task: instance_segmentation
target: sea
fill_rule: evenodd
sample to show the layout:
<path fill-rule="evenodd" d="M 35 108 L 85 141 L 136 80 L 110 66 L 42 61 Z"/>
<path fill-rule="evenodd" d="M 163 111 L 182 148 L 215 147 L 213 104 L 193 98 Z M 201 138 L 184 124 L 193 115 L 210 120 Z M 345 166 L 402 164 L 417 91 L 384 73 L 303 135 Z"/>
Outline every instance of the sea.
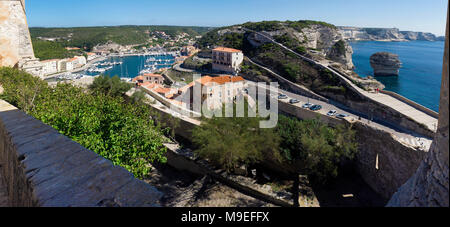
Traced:
<path fill-rule="evenodd" d="M 112 77 L 117 75 L 122 78 L 133 78 L 140 75 L 141 70 L 148 69 L 150 65 L 154 65 L 156 70 L 164 68 L 170 68 L 173 64 L 175 62 L 175 58 L 171 55 L 148 55 L 144 56 L 143 55 L 139 56 L 133 56 L 115 57 L 111 57 L 106 60 L 98 63 L 113 62 L 123 62 L 119 65 L 113 65 L 112 68 L 106 71 L 102 74 L 111 76 Z M 91 72 L 85 71 L 81 74 L 93 76 L 100 74 L 97 72 Z M 99 66 L 98 68 L 107 68 L 105 67 Z"/>
<path fill-rule="evenodd" d="M 435 42 L 423 41 L 399 42 L 360 41 L 357 42 L 350 42 L 354 52 L 353 57 L 353 62 L 355 66 L 355 70 L 361 77 L 365 77 L 373 75 L 373 70 L 370 64 L 370 56 L 375 53 L 384 51 L 393 53 L 399 55 L 400 60 L 403 64 L 398 77 L 394 76 L 388 77 L 377 77 L 375 78 L 386 86 L 385 90 L 395 92 L 439 113 L 440 91 L 441 87 L 443 63 L 443 59 L 445 43 L 440 41 Z"/>

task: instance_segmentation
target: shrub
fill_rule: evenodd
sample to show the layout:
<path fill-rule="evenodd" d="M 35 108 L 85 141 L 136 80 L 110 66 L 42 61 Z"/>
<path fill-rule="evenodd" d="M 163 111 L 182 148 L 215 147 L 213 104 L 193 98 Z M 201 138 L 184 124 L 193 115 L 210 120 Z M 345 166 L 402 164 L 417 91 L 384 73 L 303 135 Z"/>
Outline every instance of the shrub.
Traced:
<path fill-rule="evenodd" d="M 162 143 L 168 140 L 162 134 L 162 130 L 152 121 L 150 110 L 144 105 L 135 105 L 127 102 L 120 96 L 113 96 L 103 92 L 97 92 L 93 95 L 86 93 L 84 89 L 67 84 L 59 84 L 54 88 L 50 88 L 44 81 L 16 69 L 6 68 L 0 68 L 0 84 L 6 89 L 0 97 L 13 104 L 27 113 L 56 129 L 61 133 L 69 137 L 83 146 L 110 160 L 116 165 L 120 165 L 133 173 L 136 177 L 143 178 L 149 175 L 150 169 L 148 164 L 154 162 L 166 162 L 164 155 L 166 150 Z"/>

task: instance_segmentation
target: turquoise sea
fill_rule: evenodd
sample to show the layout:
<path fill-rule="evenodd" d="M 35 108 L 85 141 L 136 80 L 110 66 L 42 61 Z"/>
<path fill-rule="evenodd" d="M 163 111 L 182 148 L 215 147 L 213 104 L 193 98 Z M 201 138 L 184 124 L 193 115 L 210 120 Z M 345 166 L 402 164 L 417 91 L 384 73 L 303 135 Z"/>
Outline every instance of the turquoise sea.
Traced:
<path fill-rule="evenodd" d="M 398 77 L 375 77 L 386 86 L 385 90 L 392 91 L 412 100 L 437 112 L 439 111 L 440 92 L 442 75 L 444 49 L 445 43 L 441 42 L 414 41 L 410 42 L 388 42 L 366 41 L 359 42 L 349 42 L 354 51 L 353 58 L 353 62 L 356 68 L 354 71 L 363 77 L 373 75 L 373 70 L 370 65 L 370 56 L 377 52 L 385 51 L 398 54 L 400 59 L 403 64 Z"/>

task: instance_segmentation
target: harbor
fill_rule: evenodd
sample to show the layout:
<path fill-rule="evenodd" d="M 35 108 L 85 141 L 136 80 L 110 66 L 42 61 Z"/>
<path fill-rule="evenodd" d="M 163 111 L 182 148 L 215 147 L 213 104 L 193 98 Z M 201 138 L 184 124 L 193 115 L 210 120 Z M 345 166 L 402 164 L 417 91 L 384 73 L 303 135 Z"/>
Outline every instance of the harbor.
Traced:
<path fill-rule="evenodd" d="M 175 63 L 175 59 L 179 56 L 179 52 L 172 52 L 158 51 L 160 52 L 155 52 L 120 54 L 111 54 L 107 56 L 101 57 L 89 62 L 82 68 L 69 72 L 60 73 L 46 78 L 47 81 L 53 81 L 76 80 L 86 77 L 93 77 L 101 75 L 118 76 L 125 81 L 131 81 L 131 79 L 139 75 L 150 73 L 154 73 L 172 67 Z"/>

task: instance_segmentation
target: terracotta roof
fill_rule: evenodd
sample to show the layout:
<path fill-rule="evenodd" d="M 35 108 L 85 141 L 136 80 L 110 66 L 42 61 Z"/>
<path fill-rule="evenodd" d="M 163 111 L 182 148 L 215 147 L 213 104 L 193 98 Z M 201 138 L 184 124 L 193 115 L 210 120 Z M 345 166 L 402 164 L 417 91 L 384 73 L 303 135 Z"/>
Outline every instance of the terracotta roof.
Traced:
<path fill-rule="evenodd" d="M 216 83 L 220 85 L 227 83 L 245 81 L 243 80 L 245 79 L 240 76 L 235 77 L 231 76 L 225 76 L 215 77 L 205 76 L 196 81 L 197 82 L 198 82 L 205 86 L 206 85 L 210 83 Z"/>
<path fill-rule="evenodd" d="M 245 81 L 245 79 L 243 77 L 239 76 L 234 77 L 232 76 L 227 76 L 215 77 L 205 76 L 195 81 L 205 86 L 206 86 L 210 83 L 216 83 L 222 85 L 226 83 L 235 82 Z M 185 92 L 189 89 L 194 86 L 194 82 L 191 82 L 191 83 L 179 89 L 179 91 L 180 91 L 184 93 Z"/>
<path fill-rule="evenodd" d="M 222 47 L 218 47 L 214 49 L 212 50 L 214 51 L 225 52 L 234 53 L 238 53 L 243 51 L 231 48 Z"/>
<path fill-rule="evenodd" d="M 144 74 L 140 76 L 151 77 L 164 77 L 160 74 Z"/>
<path fill-rule="evenodd" d="M 166 94 L 170 92 L 171 90 L 170 88 L 158 87 L 152 90 L 154 91 L 161 94 Z"/>
<path fill-rule="evenodd" d="M 162 86 L 159 84 L 157 84 L 149 82 L 146 82 L 141 85 L 141 86 L 151 90 L 152 89 L 157 88 Z"/>

